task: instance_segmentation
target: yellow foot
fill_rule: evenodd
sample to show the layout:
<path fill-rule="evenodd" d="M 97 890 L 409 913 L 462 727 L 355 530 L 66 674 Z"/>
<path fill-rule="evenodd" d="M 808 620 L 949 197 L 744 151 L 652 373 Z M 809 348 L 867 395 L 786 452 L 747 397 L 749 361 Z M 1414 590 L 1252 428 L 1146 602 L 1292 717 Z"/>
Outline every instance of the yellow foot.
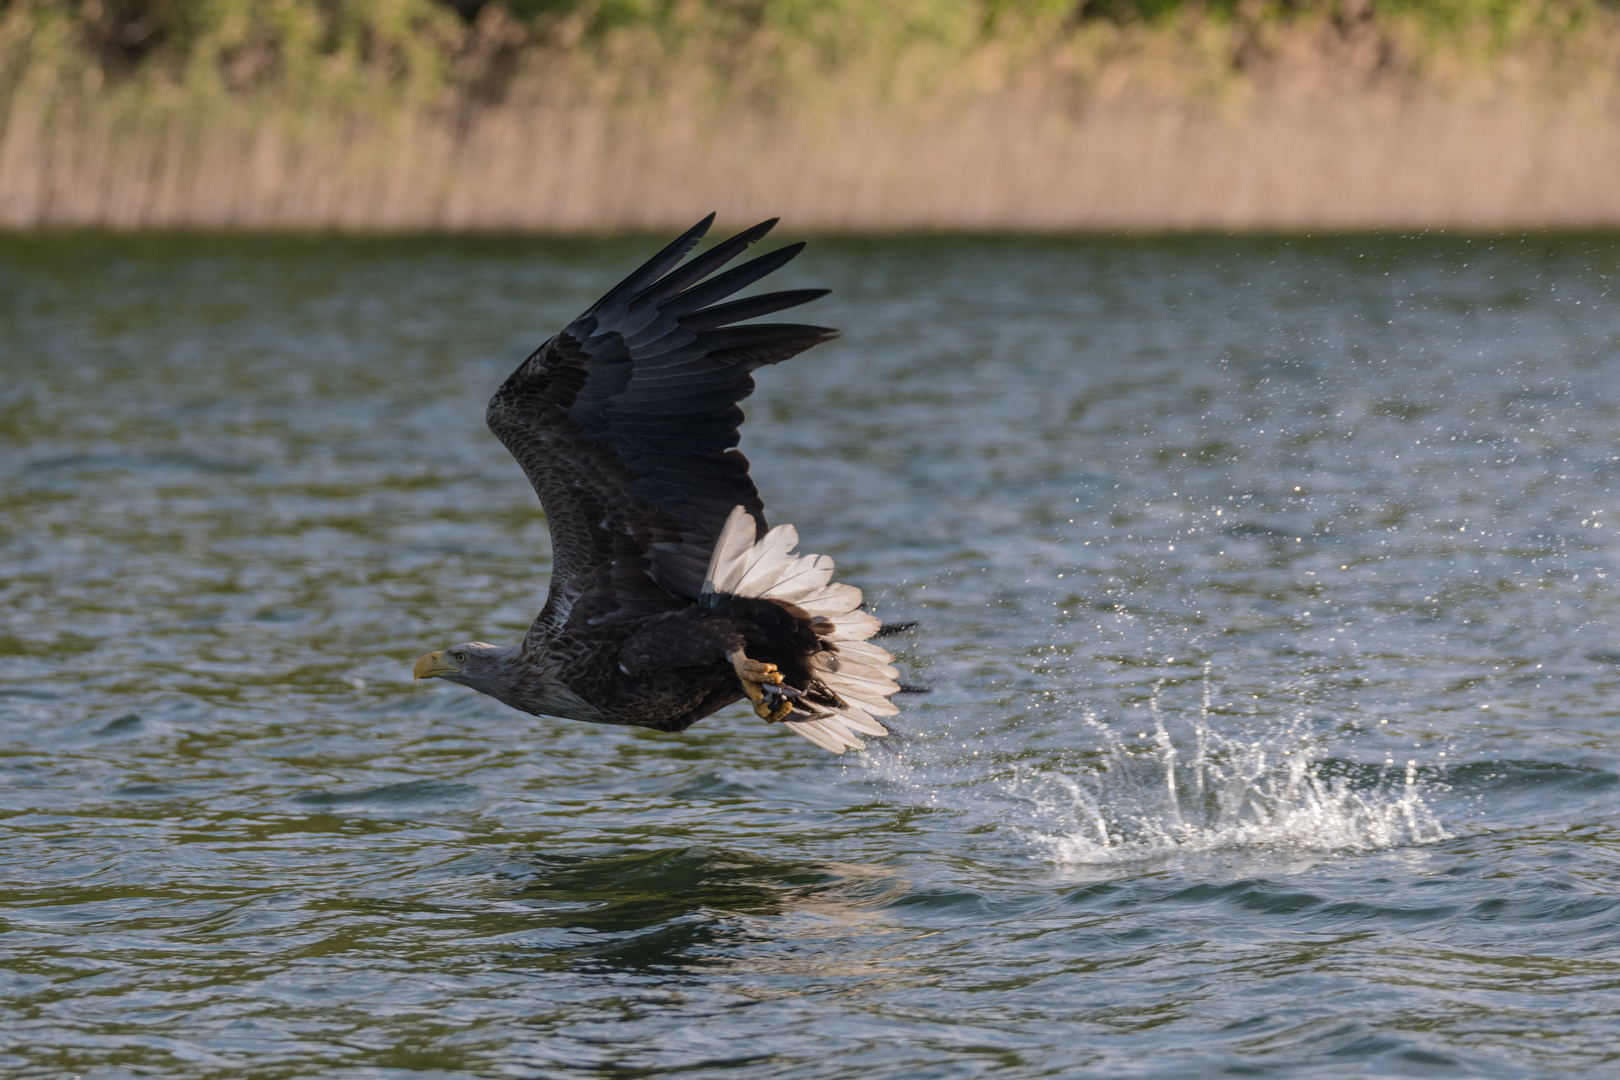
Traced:
<path fill-rule="evenodd" d="M 783 677 L 774 664 L 751 660 L 739 649 L 727 656 L 757 716 L 774 724 L 786 719 L 793 709 L 791 698 L 799 693 L 783 686 Z"/>

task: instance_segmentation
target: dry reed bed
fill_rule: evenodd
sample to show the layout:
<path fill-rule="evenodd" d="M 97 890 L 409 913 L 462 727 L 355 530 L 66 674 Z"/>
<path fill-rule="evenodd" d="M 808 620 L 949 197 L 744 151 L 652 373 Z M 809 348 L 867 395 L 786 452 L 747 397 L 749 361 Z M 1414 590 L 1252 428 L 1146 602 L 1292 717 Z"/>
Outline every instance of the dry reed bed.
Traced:
<path fill-rule="evenodd" d="M 783 214 L 799 228 L 834 230 L 941 230 L 1502 228 L 1620 224 L 1620 100 L 1607 73 L 1553 90 L 1545 78 L 1486 71 L 1440 85 L 1368 77 L 1365 64 L 1318 53 L 1218 87 L 1149 94 L 1129 70 L 1081 95 L 1037 75 L 1012 84 L 882 104 L 834 86 L 761 105 L 698 89 L 657 95 L 522 93 L 479 107 L 412 106 L 381 114 L 299 114 L 228 96 L 204 109 L 119 109 L 94 96 L 15 96 L 0 138 L 0 228 L 44 227 L 582 231 L 677 227 L 716 206 L 731 221 Z"/>

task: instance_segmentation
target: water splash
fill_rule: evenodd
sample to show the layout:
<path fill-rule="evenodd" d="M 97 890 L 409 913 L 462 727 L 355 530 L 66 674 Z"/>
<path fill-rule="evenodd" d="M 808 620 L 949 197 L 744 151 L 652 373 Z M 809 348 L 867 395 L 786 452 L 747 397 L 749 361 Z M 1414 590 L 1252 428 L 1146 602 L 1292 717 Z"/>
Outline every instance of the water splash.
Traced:
<path fill-rule="evenodd" d="M 1028 801 L 1037 824 L 1028 832 L 1059 863 L 1130 862 L 1174 852 L 1202 853 L 1253 847 L 1301 851 L 1370 850 L 1433 842 L 1449 836 L 1424 800 L 1425 786 L 1413 761 L 1403 768 L 1367 769 L 1327 757 L 1322 740 L 1307 733 L 1303 712 L 1259 737 L 1237 738 L 1212 730 L 1209 668 L 1205 667 L 1202 703 L 1191 727 L 1191 761 L 1182 762 L 1183 748 L 1172 738 L 1159 708 L 1159 683 L 1150 698 L 1153 733 L 1142 732 L 1134 743 L 1092 714 L 1085 722 L 1103 736 L 1104 748 L 1076 768 L 1021 769 L 1011 784 L 1012 794 Z"/>

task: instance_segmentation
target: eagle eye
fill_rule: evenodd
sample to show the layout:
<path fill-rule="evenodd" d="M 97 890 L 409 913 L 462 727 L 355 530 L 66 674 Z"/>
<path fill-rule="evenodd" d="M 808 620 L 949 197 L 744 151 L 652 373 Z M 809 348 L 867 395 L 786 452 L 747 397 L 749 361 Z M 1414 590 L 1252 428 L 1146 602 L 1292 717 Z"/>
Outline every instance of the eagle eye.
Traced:
<path fill-rule="evenodd" d="M 456 662 L 463 663 L 466 661 L 467 654 L 463 651 L 457 651 L 452 655 Z"/>

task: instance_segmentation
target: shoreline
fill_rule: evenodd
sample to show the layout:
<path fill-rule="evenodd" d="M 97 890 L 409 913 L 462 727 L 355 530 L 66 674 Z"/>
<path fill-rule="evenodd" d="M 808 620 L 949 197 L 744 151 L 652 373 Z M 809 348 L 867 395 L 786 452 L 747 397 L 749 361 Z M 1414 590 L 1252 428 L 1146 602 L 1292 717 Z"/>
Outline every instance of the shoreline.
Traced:
<path fill-rule="evenodd" d="M 504 63 L 464 61 L 442 85 L 368 83 L 364 93 L 296 101 L 275 83 L 239 91 L 157 80 L 104 83 L 58 64 L 48 79 L 25 67 L 0 100 L 0 230 L 79 229 L 595 234 L 678 229 L 713 209 L 734 223 L 781 215 L 808 233 L 1253 232 L 1580 229 L 1620 227 L 1620 19 L 1569 39 L 1536 37 L 1491 54 L 1391 51 L 1400 39 L 1375 20 L 1349 27 L 1323 18 L 1245 28 L 1204 19 L 1157 31 L 1129 30 L 1021 51 L 996 42 L 927 53 L 909 75 L 851 60 L 846 70 L 803 72 L 756 43 L 724 63 L 631 41 L 615 54 L 516 46 Z M 486 8 L 458 55 L 477 55 L 478 41 L 518 33 L 510 16 Z"/>

